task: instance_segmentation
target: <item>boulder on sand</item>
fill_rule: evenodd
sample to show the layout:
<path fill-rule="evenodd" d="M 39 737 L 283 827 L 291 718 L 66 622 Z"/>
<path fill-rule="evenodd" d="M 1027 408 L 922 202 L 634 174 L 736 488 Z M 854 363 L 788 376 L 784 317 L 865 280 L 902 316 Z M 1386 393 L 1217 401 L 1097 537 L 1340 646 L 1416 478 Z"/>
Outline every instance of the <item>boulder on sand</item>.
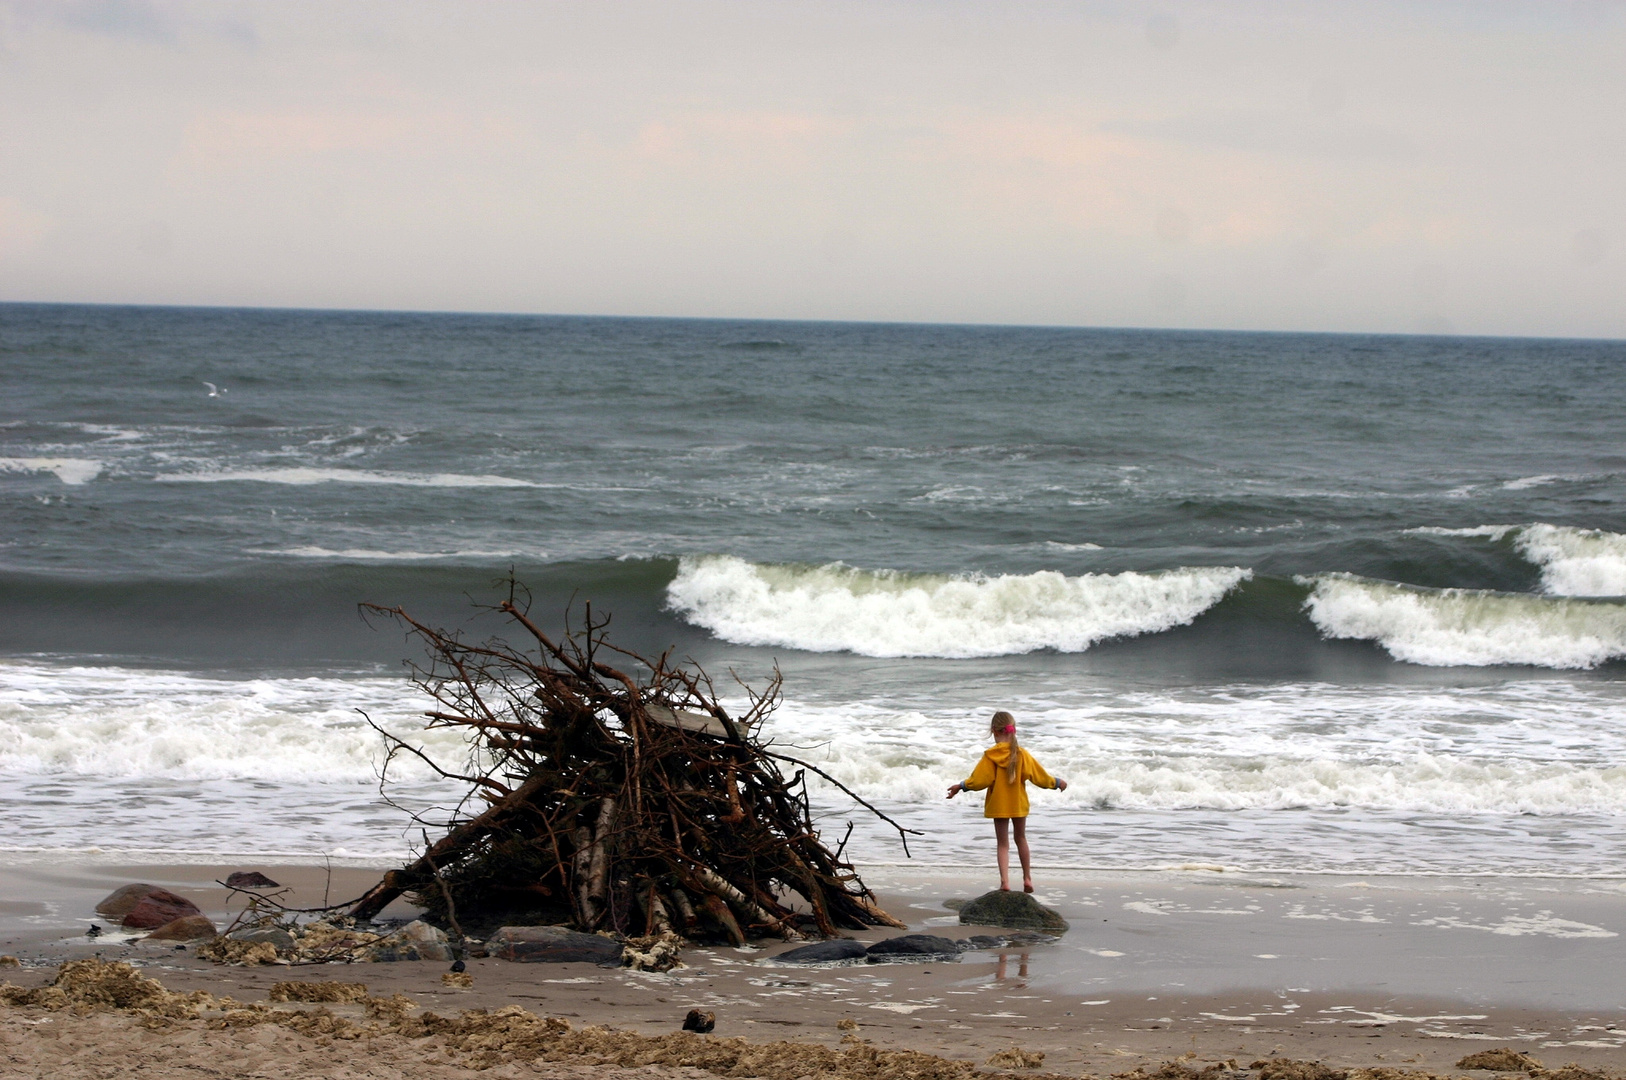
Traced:
<path fill-rule="evenodd" d="M 455 958 L 448 939 L 444 932 L 421 920 L 414 920 L 368 949 L 366 955 L 367 960 L 378 962 L 411 961 L 419 960 L 436 961 L 450 961 Z"/>
<path fill-rule="evenodd" d="M 159 927 L 148 934 L 144 940 L 155 941 L 174 941 L 181 942 L 212 939 L 218 935 L 216 927 L 207 917 L 199 915 L 181 917 Z"/>
<path fill-rule="evenodd" d="M 225 880 L 225 885 L 231 888 L 240 889 L 273 888 L 279 887 L 279 883 L 257 871 L 239 871 L 231 873 Z"/>
<path fill-rule="evenodd" d="M 251 926 L 237 929 L 226 935 L 229 940 L 253 944 L 268 943 L 280 953 L 291 952 L 295 947 L 296 942 L 291 933 L 285 929 L 275 926 Z"/>
<path fill-rule="evenodd" d="M 132 883 L 119 888 L 99 902 L 95 907 L 96 912 L 110 919 L 120 919 L 149 894 L 157 890 L 156 886 L 144 883 Z"/>
<path fill-rule="evenodd" d="M 810 944 L 786 951 L 771 958 L 775 963 L 805 964 L 835 962 L 860 959 L 867 955 L 868 947 L 861 942 L 849 939 L 835 939 Z"/>
<path fill-rule="evenodd" d="M 994 890 L 976 898 L 960 908 L 959 919 L 962 924 L 991 926 L 1064 932 L 1069 929 L 1069 925 L 1057 911 L 1039 904 L 1030 894 L 1006 890 Z"/>
<path fill-rule="evenodd" d="M 958 959 L 959 948 L 953 940 L 940 936 L 925 934 L 911 934 L 883 940 L 868 947 L 866 959 L 872 963 L 917 960 L 923 958 L 948 959 Z"/>
<path fill-rule="evenodd" d="M 623 945 L 608 938 L 582 933 L 560 926 L 502 927 L 487 940 L 487 948 L 491 955 L 501 959 L 520 962 L 584 962 L 605 965 L 620 965 Z"/>
<path fill-rule="evenodd" d="M 155 888 L 144 896 L 126 913 L 121 921 L 123 926 L 134 929 L 155 929 L 178 919 L 202 914 L 201 910 L 190 900 L 161 888 Z"/>

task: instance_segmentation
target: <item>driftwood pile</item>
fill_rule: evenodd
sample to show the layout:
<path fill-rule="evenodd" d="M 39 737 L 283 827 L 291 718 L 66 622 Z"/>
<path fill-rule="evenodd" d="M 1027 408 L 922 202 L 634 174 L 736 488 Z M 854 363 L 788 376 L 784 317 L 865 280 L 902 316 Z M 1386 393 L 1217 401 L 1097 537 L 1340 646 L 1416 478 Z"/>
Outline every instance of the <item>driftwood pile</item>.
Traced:
<path fill-rule="evenodd" d="M 403 892 L 460 936 L 507 924 L 561 923 L 633 937 L 672 933 L 739 944 L 752 937 L 837 936 L 839 929 L 904 925 L 882 911 L 851 865 L 822 842 L 807 797 L 806 774 L 817 773 L 904 833 L 902 828 L 815 767 L 759 741 L 757 730 L 779 701 L 779 676 L 760 695 L 746 688 L 749 710 L 731 717 L 704 671 L 661 658 L 651 661 L 610 645 L 588 606 L 584 625 L 555 641 L 534 622 L 512 582 L 508 599 L 496 608 L 523 637 L 523 648 L 498 639 L 474 643 L 416 621 L 402 609 L 364 605 L 366 613 L 394 618 L 426 647 L 429 660 L 413 668 L 415 683 L 435 700 L 427 724 L 468 733 L 468 762 L 455 769 L 380 728 L 390 747 L 387 764 L 405 753 L 421 759 L 443 777 L 468 783 L 471 794 L 439 828 L 445 831 L 407 866 L 390 872 L 348 912 L 369 920 Z"/>

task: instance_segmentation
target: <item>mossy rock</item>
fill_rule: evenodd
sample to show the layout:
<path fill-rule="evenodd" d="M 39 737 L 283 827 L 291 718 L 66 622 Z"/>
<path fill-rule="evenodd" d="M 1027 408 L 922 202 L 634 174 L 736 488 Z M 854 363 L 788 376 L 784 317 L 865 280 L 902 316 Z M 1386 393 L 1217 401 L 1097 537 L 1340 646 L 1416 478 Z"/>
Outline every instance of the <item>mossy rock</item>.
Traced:
<path fill-rule="evenodd" d="M 1039 904 L 1030 894 L 996 889 L 966 903 L 959 911 L 960 924 L 993 926 L 1065 932 L 1070 926 L 1057 911 Z"/>

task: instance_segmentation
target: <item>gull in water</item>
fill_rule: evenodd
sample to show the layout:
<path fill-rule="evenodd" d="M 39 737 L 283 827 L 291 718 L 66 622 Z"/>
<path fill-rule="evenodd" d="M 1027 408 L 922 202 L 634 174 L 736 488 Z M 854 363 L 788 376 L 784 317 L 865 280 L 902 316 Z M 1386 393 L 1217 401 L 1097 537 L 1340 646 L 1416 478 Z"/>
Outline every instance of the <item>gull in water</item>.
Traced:
<path fill-rule="evenodd" d="M 212 398 L 225 395 L 229 391 L 225 388 L 219 388 L 214 383 L 207 381 L 202 381 L 204 386 L 208 387 L 208 396 Z"/>

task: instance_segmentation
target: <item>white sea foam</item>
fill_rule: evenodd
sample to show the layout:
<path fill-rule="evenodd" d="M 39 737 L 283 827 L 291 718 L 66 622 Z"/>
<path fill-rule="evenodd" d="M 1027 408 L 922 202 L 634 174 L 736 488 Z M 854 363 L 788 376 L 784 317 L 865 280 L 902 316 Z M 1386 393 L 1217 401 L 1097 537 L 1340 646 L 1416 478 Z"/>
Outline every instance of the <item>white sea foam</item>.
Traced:
<path fill-rule="evenodd" d="M 1309 684 L 1131 692 L 1079 689 L 1055 699 L 1004 701 L 1017 716 L 1022 741 L 1054 774 L 1068 778 L 1068 791 L 1033 795 L 1063 805 L 1145 810 L 1264 810 L 1342 808 L 1467 815 L 1621 814 L 1626 811 L 1626 735 L 1626 693 L 1611 686 L 1591 691 L 1556 682 L 1523 682 L 1488 688 L 1343 687 Z M 964 779 L 986 744 L 986 715 L 943 715 L 873 703 L 834 707 L 790 701 L 767 723 L 766 735 L 809 748 L 810 760 L 861 794 L 898 804 L 940 800 L 948 784 Z"/>
<path fill-rule="evenodd" d="M 1549 593 L 1566 596 L 1626 596 L 1626 535 L 1598 530 L 1571 528 L 1538 523 L 1521 529 L 1515 542 L 1520 552 L 1542 568 L 1543 589 Z"/>
<path fill-rule="evenodd" d="M 383 472 L 363 470 L 310 467 L 286 467 L 282 468 L 240 469 L 209 472 L 159 474 L 155 479 L 162 482 L 210 483 L 253 482 L 295 485 L 310 485 L 328 483 L 466 488 L 501 487 L 541 487 L 533 482 L 503 476 L 448 473 L 424 474 Z"/>
<path fill-rule="evenodd" d="M 252 778 L 258 780 L 363 782 L 374 779 L 384 751 L 381 738 L 355 710 L 364 707 L 374 719 L 395 730 L 414 731 L 420 727 L 414 690 L 401 679 L 354 679 L 302 678 L 227 680 L 180 673 L 116 668 L 64 667 L 0 662 L 0 770 L 13 774 L 198 779 Z M 429 743 L 454 754 L 461 743 L 448 733 L 425 733 Z M 402 760 L 404 779 L 422 778 L 421 766 Z"/>
<path fill-rule="evenodd" d="M 1070 784 L 1068 791 L 1033 793 L 1045 861 L 1062 865 L 1179 865 L 1197 860 L 1239 866 L 1382 870 L 1453 869 L 1514 861 L 1541 869 L 1596 871 L 1616 864 L 1626 808 L 1626 686 L 1537 680 L 1465 688 L 1248 685 L 1129 691 L 1085 683 L 1032 699 L 981 688 L 1017 714 L 1024 746 Z M 453 732 L 421 732 L 421 697 L 401 678 L 271 678 L 232 680 L 175 672 L 7 662 L 0 664 L 0 808 L 8 823 L 4 848 L 142 847 L 155 851 L 402 851 L 407 822 L 374 791 L 382 743 L 353 710 L 356 706 L 453 764 L 465 747 Z M 974 797 L 944 801 L 946 786 L 964 778 L 985 745 L 986 709 L 926 710 L 890 699 L 849 701 L 852 683 L 843 677 L 834 700 L 792 698 L 768 721 L 765 733 L 783 753 L 804 758 L 924 834 L 911 842 L 927 865 L 986 860 L 987 830 Z M 467 789 L 435 780 L 402 758 L 406 802 L 446 805 Z M 853 804 L 815 779 L 815 808 L 838 834 Z M 857 844 L 867 859 L 899 855 L 894 842 L 866 827 L 861 816 Z"/>
<path fill-rule="evenodd" d="M 1297 579 L 1313 589 L 1304 603 L 1311 619 L 1327 637 L 1375 641 L 1398 660 L 1430 666 L 1477 666 L 1519 664 L 1561 669 L 1586 669 L 1626 654 L 1626 605 L 1604 601 L 1522 595 L 1463 589 L 1429 589 L 1372 580 L 1345 574 L 1327 574 Z"/>
<path fill-rule="evenodd" d="M 1019 654 L 1047 648 L 1076 653 L 1108 638 L 1154 633 L 1190 623 L 1252 573 L 1235 567 L 1188 568 L 1154 573 L 1088 574 L 1071 577 L 1052 571 L 990 577 L 961 577 L 860 570 L 840 564 L 817 566 L 758 564 L 730 556 L 684 558 L 668 592 L 668 605 L 689 621 L 732 643 L 781 646 L 819 652 L 848 651 L 868 656 L 965 658 Z"/>
<path fill-rule="evenodd" d="M 461 549 L 441 552 L 391 551 L 358 548 L 332 549 L 315 546 L 300 546 L 290 548 L 244 549 L 246 554 L 271 555 L 299 558 L 365 561 L 426 561 L 472 559 L 493 559 L 523 557 L 542 559 L 546 557 L 546 553 L 535 551 Z"/>
<path fill-rule="evenodd" d="M 88 459 L 31 457 L 27 458 L 0 458 L 0 472 L 47 472 L 55 474 L 62 483 L 70 485 L 82 485 L 96 478 L 105 468 L 101 461 Z"/>
<path fill-rule="evenodd" d="M 1498 542 L 1509 533 L 1521 528 L 1516 525 L 1484 525 L 1464 528 L 1450 528 L 1434 526 L 1425 526 L 1403 530 L 1406 535 L 1429 535 L 1450 537 L 1485 538 Z"/>
<path fill-rule="evenodd" d="M 1543 592 L 1557 596 L 1626 596 L 1626 535 L 1599 530 L 1536 523 L 1527 525 L 1485 525 L 1468 528 L 1423 527 L 1405 530 L 1411 534 L 1488 539 L 1495 543 L 1512 533 L 1516 549 L 1527 559 L 1541 568 Z"/>
<path fill-rule="evenodd" d="M 1544 474 L 1519 478 L 1505 482 L 1502 486 L 1505 490 L 1518 491 L 1547 485 L 1563 481 L 1581 479 L 1580 477 L 1551 474 Z"/>

